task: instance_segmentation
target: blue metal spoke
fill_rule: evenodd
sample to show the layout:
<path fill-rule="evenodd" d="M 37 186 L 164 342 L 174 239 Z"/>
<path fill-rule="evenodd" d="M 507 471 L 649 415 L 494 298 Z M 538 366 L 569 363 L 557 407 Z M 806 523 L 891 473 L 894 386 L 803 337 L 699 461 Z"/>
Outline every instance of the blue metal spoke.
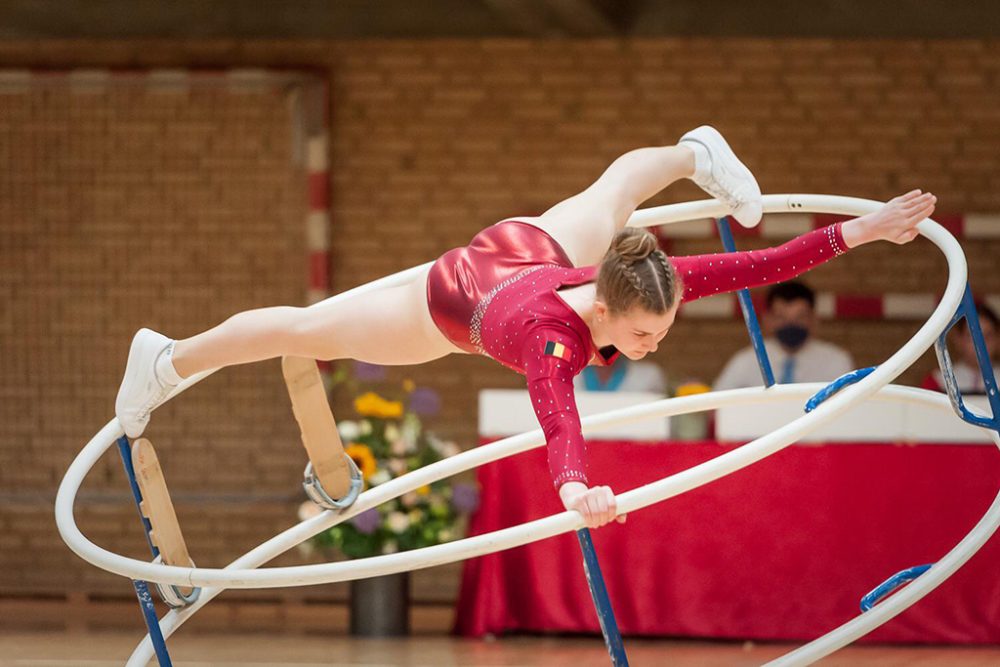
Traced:
<path fill-rule="evenodd" d="M 577 535 L 583 555 L 585 572 L 590 590 L 606 645 L 614 667 L 628 667 L 628 662 L 624 647 L 607 591 L 593 544 L 589 529 L 584 528 L 577 531 Z"/>
<path fill-rule="evenodd" d="M 744 288 L 737 292 L 740 308 L 750 336 L 752 346 L 757 359 L 765 386 L 770 387 L 774 385 L 775 381 L 770 361 L 764 343 L 761 331 L 753 304 L 749 289 Z M 735 252 L 736 248 L 728 217 L 717 219 L 716 223 L 724 249 L 728 252 Z"/>

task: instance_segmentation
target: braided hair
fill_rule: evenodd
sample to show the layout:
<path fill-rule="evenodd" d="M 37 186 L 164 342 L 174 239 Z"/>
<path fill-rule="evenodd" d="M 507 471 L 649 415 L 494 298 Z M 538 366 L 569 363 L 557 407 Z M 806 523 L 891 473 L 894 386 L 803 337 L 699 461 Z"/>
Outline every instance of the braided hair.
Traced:
<path fill-rule="evenodd" d="M 616 234 L 600 265 L 597 281 L 597 294 L 607 305 L 612 314 L 625 313 L 637 305 L 652 313 L 663 314 L 673 307 L 675 301 L 678 278 L 673 266 L 658 245 L 655 236 L 644 230 L 626 228 Z"/>

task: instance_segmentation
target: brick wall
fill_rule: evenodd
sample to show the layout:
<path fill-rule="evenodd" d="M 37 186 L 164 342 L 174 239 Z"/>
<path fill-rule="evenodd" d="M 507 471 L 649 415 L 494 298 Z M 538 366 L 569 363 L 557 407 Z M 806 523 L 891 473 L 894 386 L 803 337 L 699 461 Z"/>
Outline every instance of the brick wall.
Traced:
<path fill-rule="evenodd" d="M 633 147 L 674 141 L 685 130 L 707 121 L 723 129 L 768 192 L 823 192 L 885 199 L 915 186 L 934 190 L 944 212 L 1000 212 L 1000 49 L 991 41 L 673 40 L 626 41 L 241 42 L 237 41 L 0 42 L 1 67 L 303 67 L 328 77 L 331 85 L 332 277 L 337 291 L 434 258 L 500 218 L 539 211 L 588 185 L 615 156 Z M 4 304 L 0 323 L 0 594 L 57 591 L 71 583 L 128 594 L 127 582 L 84 565 L 60 543 L 50 519 L 54 488 L 74 452 L 111 415 L 129 337 L 141 325 L 184 337 L 248 306 L 303 302 L 305 189 L 302 168 L 294 164 L 291 112 L 285 95 L 260 92 L 237 97 L 214 90 L 168 97 L 130 89 L 85 94 L 54 90 L 0 95 L 0 290 Z M 302 460 L 276 362 L 222 372 L 158 412 L 152 428 L 197 561 L 219 566 L 291 522 Z M 944 287 L 943 260 L 928 242 L 864 248 L 814 271 L 808 279 L 819 290 L 939 292 Z M 431 427 L 470 446 L 475 437 L 475 386 L 519 387 L 520 378 L 483 359 L 459 357 L 394 372 L 440 390 L 446 407 Z M 143 546 L 115 459 L 108 457 L 89 478 L 81 505 L 80 525 L 101 544 L 139 556 Z M 737 321 L 690 320 L 674 330 L 657 357 L 674 378 L 713 378 L 731 352 L 745 344 L 745 332 Z M 882 360 L 911 336 L 921 322 L 826 322 L 822 335 L 849 348 L 861 366 Z M 974 289 L 1000 293 L 999 242 L 966 244 Z M 455 567 L 420 575 L 418 599 L 451 599 L 456 588 Z M 691 184 L 678 184 L 650 204 L 702 197 Z M 676 254 L 717 250 L 709 241 L 677 241 Z M 916 381 L 934 363 L 928 355 L 903 380 Z M 342 397 L 336 401 L 337 415 L 351 413 Z M 342 595 L 313 589 L 307 595 Z"/>

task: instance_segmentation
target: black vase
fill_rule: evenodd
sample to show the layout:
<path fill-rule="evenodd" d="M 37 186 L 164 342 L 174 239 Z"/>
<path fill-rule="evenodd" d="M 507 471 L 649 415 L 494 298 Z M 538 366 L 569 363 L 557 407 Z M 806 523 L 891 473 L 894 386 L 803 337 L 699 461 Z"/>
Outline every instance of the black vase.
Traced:
<path fill-rule="evenodd" d="M 350 618 L 350 630 L 352 635 L 368 637 L 382 637 L 403 636 L 409 634 L 409 572 L 351 581 Z"/>

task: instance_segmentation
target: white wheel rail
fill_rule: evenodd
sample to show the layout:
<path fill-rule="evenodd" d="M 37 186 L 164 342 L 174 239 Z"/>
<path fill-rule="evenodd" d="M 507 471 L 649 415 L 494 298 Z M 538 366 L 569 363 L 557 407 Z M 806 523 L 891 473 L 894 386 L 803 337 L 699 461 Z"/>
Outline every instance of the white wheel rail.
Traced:
<path fill-rule="evenodd" d="M 208 602 L 227 588 L 273 588 L 338 582 L 430 567 L 504 550 L 581 528 L 582 520 L 576 512 L 566 512 L 488 534 L 416 550 L 345 562 L 260 569 L 261 565 L 315 535 L 358 514 L 426 484 L 545 444 L 540 429 L 458 454 L 364 492 L 352 507 L 340 513 L 326 512 L 295 525 L 222 568 L 185 568 L 152 563 L 111 553 L 90 541 L 77 527 L 74 516 L 75 498 L 87 473 L 124 432 L 114 418 L 89 441 L 70 466 L 60 486 L 55 503 L 56 522 L 62 538 L 75 553 L 97 567 L 133 579 L 180 586 L 204 587 L 198 601 L 186 609 L 170 611 L 159 621 L 165 638 Z M 949 264 L 948 282 L 941 301 L 927 321 L 909 341 L 866 378 L 838 392 L 813 411 L 733 451 L 656 482 L 620 494 L 617 499 L 620 512 L 631 513 L 723 477 L 779 451 L 866 399 L 914 401 L 953 414 L 947 395 L 888 384 L 921 356 L 947 327 L 962 298 L 967 278 L 966 258 L 954 237 L 932 220 L 924 220 L 917 229 L 942 250 Z M 882 625 L 935 588 L 971 557 L 1000 526 L 1000 494 L 970 533 L 953 549 L 916 580 L 870 610 L 824 636 L 768 664 L 805 666 Z M 800 384 L 719 392 L 665 400 L 583 419 L 585 433 L 609 425 L 707 410 L 729 405 L 808 398 L 824 384 Z M 862 215 L 877 209 L 881 202 L 829 195 L 768 195 L 763 198 L 765 213 L 804 212 Z M 715 199 L 671 205 L 637 211 L 629 221 L 629 226 L 650 226 L 726 215 L 728 211 Z M 372 282 L 327 300 L 337 299 L 404 281 L 421 270 L 421 266 Z M 148 634 L 126 663 L 131 666 L 145 665 L 154 653 Z M 172 398 L 214 371 L 209 371 L 185 380 L 172 394 Z M 1000 436 L 990 431 L 999 447 Z"/>

